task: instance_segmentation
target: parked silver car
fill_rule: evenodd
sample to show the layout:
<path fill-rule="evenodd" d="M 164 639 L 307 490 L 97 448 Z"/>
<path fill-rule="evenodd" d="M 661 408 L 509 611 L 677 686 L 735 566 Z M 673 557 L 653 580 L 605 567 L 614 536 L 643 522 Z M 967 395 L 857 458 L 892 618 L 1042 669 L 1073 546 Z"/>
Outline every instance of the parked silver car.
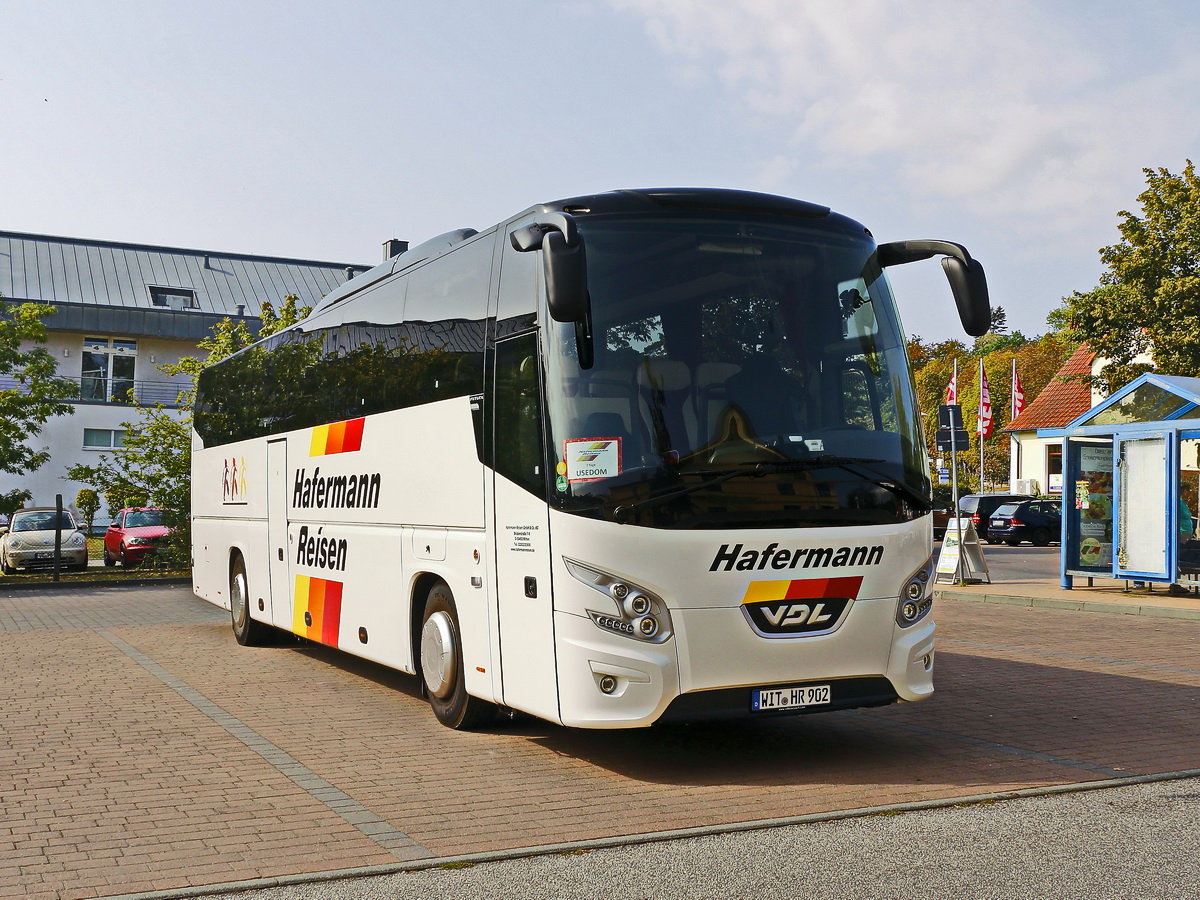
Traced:
<path fill-rule="evenodd" d="M 35 508 L 20 509 L 13 513 L 7 526 L 0 526 L 0 568 L 6 574 L 12 574 L 18 569 L 49 568 L 54 566 L 55 526 L 56 512 L 54 508 Z M 83 569 L 89 564 L 83 525 L 76 522 L 69 511 L 63 510 L 61 520 L 60 567 Z"/>

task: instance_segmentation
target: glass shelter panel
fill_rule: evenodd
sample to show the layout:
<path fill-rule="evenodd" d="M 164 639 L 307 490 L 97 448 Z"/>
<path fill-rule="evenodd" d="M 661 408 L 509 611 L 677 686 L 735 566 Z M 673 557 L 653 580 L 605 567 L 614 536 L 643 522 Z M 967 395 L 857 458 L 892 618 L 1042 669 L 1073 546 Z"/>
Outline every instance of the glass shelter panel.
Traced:
<path fill-rule="evenodd" d="M 1118 441 L 1119 451 L 1117 565 L 1117 573 L 1143 574 L 1148 576 L 1167 577 L 1169 564 L 1169 549 L 1164 519 L 1163 500 L 1167 495 L 1167 438 L 1159 436 Z"/>
<path fill-rule="evenodd" d="M 1200 411 L 1192 401 L 1152 383 L 1144 383 L 1113 404 L 1100 409 L 1092 416 L 1079 423 L 1079 427 L 1092 425 L 1109 426 L 1150 422 L 1180 418 L 1194 418 Z"/>
<path fill-rule="evenodd" d="M 1066 549 L 1067 570 L 1104 575 L 1111 575 L 1113 559 L 1113 532 L 1114 476 L 1112 442 L 1107 440 L 1101 443 L 1073 441 L 1069 443 L 1076 480 L 1064 497 L 1065 516 L 1070 520 L 1068 532 L 1073 538 Z"/>

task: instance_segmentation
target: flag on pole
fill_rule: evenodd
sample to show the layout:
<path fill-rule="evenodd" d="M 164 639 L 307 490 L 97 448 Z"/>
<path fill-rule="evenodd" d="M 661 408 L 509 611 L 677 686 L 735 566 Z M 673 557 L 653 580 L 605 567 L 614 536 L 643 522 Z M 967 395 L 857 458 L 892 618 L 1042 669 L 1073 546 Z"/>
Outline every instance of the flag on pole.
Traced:
<path fill-rule="evenodd" d="M 993 418 L 988 383 L 981 358 L 980 363 L 980 389 L 977 424 L 977 434 L 984 438 L 990 437 L 993 429 Z"/>
<path fill-rule="evenodd" d="M 953 374 L 946 390 L 945 399 L 945 404 L 950 405 L 957 404 L 957 360 L 955 358 Z"/>
<path fill-rule="evenodd" d="M 1014 420 L 1021 414 L 1025 407 L 1025 398 L 1023 388 L 1017 372 L 1015 357 L 1012 364 L 1011 419 Z"/>

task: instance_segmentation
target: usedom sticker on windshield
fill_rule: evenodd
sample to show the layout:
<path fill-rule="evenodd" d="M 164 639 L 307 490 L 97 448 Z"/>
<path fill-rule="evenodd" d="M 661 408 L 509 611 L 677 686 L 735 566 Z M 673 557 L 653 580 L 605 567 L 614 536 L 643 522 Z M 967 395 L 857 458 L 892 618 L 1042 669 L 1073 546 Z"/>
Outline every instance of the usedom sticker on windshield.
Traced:
<path fill-rule="evenodd" d="M 569 482 L 578 482 L 598 480 L 615 476 L 621 472 L 621 438 L 588 438 L 564 440 L 564 459 L 566 466 L 566 477 Z"/>

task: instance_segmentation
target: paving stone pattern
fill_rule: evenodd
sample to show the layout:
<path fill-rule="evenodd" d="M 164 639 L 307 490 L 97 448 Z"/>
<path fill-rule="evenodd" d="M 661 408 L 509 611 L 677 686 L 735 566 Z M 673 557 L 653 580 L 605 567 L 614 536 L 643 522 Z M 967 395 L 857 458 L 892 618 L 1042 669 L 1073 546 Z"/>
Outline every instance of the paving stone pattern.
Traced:
<path fill-rule="evenodd" d="M 236 646 L 225 614 L 177 587 L 0 593 L 0 669 L 6 709 L 0 747 L 0 897 L 84 898 L 369 866 L 598 838 L 760 820 L 1200 767 L 1200 623 L 960 602 L 939 603 L 938 695 L 924 703 L 804 717 L 671 726 L 638 731 L 582 732 L 519 717 L 481 733 L 456 733 L 436 724 L 413 679 L 322 647 L 286 640 L 265 649 Z"/>

